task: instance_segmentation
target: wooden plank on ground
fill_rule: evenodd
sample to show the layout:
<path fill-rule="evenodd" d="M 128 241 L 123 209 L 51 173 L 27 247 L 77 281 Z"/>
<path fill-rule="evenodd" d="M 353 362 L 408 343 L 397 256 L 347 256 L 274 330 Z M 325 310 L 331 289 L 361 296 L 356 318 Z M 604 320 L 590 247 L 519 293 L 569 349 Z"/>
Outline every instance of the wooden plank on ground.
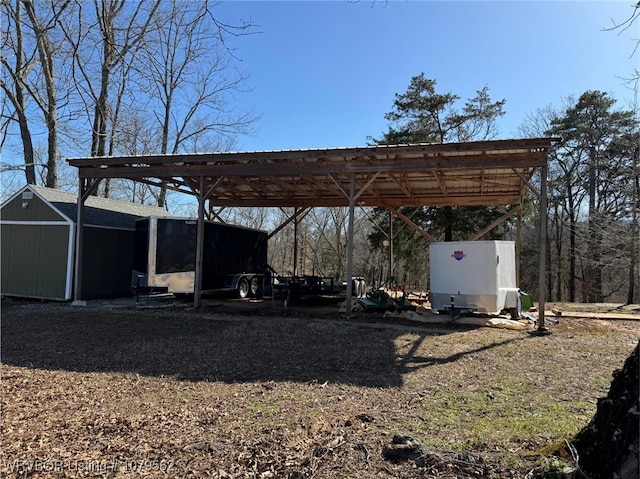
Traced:
<path fill-rule="evenodd" d="M 560 316 L 551 311 L 546 311 L 544 315 L 551 317 L 557 317 L 562 318 L 566 317 L 575 318 L 602 319 L 631 320 L 640 320 L 640 314 L 633 314 L 601 312 L 587 312 L 569 311 L 563 310 Z"/>

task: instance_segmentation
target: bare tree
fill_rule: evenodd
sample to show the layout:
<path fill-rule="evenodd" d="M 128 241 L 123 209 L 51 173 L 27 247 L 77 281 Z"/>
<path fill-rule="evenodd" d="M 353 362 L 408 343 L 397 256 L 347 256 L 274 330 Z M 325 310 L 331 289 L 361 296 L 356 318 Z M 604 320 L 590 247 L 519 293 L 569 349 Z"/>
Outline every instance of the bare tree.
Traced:
<path fill-rule="evenodd" d="M 621 33 L 632 27 L 632 26 L 640 17 L 640 0 L 635 5 L 631 5 L 632 11 L 627 18 L 621 21 L 617 21 L 612 19 L 612 26 L 605 28 L 604 27 L 604 31 L 616 31 Z M 635 39 L 635 46 L 631 54 L 632 57 L 637 51 L 640 46 L 640 39 Z M 636 78 L 638 77 L 638 73 L 636 70 Z"/>
<path fill-rule="evenodd" d="M 23 0 L 26 12 L 35 37 L 39 60 L 39 69 L 41 73 L 45 93 L 41 96 L 35 88 L 29 88 L 31 94 L 43 114 L 47 130 L 47 163 L 45 185 L 51 188 L 58 188 L 58 94 L 60 94 L 59 86 L 56 81 L 55 57 L 60 56 L 61 48 L 60 39 L 54 41 L 52 31 L 58 30 L 60 19 L 69 5 L 70 0 L 62 2 L 51 1 L 37 12 L 33 0 Z M 41 13 L 48 12 L 49 16 L 45 18 Z"/>
<path fill-rule="evenodd" d="M 35 162 L 32 135 L 30 130 L 27 107 L 27 87 L 28 77 L 36 65 L 36 54 L 34 45 L 29 45 L 24 33 L 23 26 L 24 20 L 21 0 L 2 0 L 3 16 L 8 25 L 3 29 L 2 52 L 1 60 L 3 67 L 3 74 L 0 80 L 0 84 L 12 108 L 11 113 L 2 114 L 18 123 L 23 148 L 26 182 L 30 184 L 36 184 Z"/>
<path fill-rule="evenodd" d="M 126 0 L 93 0 L 90 12 L 85 9 L 86 3 L 81 0 L 75 0 L 77 19 L 64 33 L 72 49 L 76 88 L 80 95 L 88 118 L 92 119 L 90 156 L 104 156 L 107 151 L 107 141 L 109 137 L 109 128 L 114 128 L 113 105 L 109 99 L 114 87 L 113 82 L 114 73 L 119 69 L 121 74 L 118 95 L 123 93 L 122 84 L 136 55 L 143 44 L 159 4 L 161 0 L 154 0 L 150 2 L 126 2 Z"/>
<path fill-rule="evenodd" d="M 233 104 L 233 94 L 243 90 L 247 75 L 231 67 L 232 53 L 225 45 L 225 35 L 249 35 L 252 25 L 247 23 L 234 27 L 221 23 L 213 16 L 208 1 L 194 3 L 171 0 L 162 3 L 155 17 L 151 34 L 144 45 L 139 68 L 139 73 L 159 130 L 160 142 L 160 152 L 173 154 L 188 150 L 194 140 L 211 136 L 232 141 L 238 133 L 247 133 L 256 116 L 249 112 L 238 112 Z M 158 199 L 158 206 L 164 206 L 166 199 L 166 188 L 162 187 Z"/>

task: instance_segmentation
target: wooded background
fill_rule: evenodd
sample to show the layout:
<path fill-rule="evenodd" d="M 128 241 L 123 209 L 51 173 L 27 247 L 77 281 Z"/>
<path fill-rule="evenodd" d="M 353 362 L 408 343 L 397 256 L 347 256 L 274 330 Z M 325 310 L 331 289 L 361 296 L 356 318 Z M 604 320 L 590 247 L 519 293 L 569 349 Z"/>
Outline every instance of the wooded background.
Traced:
<path fill-rule="evenodd" d="M 60 159 L 79 153 L 90 156 L 229 151 L 238 136 L 250 132 L 259 114 L 238 109 L 233 97 L 246 89 L 247 74 L 238 68 L 228 38 L 253 34 L 254 26 L 249 22 L 231 26 L 217 19 L 209 2 L 96 0 L 2 0 L 2 107 L 0 144 L 6 149 L 9 139 L 18 138 L 24 164 L 1 164 L 4 196 L 26 183 L 74 191 L 77 175 Z M 640 141 L 636 73 L 630 84 L 637 96 L 634 105 L 621 105 L 605 91 L 587 91 L 576 98 L 565 98 L 560 105 L 540 106 L 519 128 L 521 137 L 559 136 L 549 159 L 548 301 L 617 302 L 640 303 L 639 273 Z M 436 81 L 421 73 L 411 78 L 406 91 L 395 95 L 388 115 L 389 130 L 369 139 L 370 144 L 436 143 L 499 138 L 498 123 L 508 99 L 493 100 L 486 85 L 465 101 L 453 92 L 438 90 Z M 392 277 L 399 283 L 428 290 L 428 247 L 426 240 L 382 209 L 357 209 L 354 272 L 377 286 Z M 315 208 L 297 226 L 299 248 L 297 273 L 322 275 L 345 279 L 347 211 L 341 208 Z M 505 212 L 497 207 L 400 208 L 403 213 L 435 237 L 445 240 L 465 240 Z M 184 216 L 196 213 L 191 199 L 155 187 L 124 180 L 110 180 L 100 184 L 99 195 L 167 207 L 173 214 Z M 524 210 L 521 261 L 521 287 L 537 296 L 539 238 L 536 198 L 529 196 Z M 271 230 L 293 213 L 293 209 L 235 209 L 221 212 L 226 221 Z M 270 241 L 270 264 L 282 274 L 293 272 L 293 225 L 289 225 Z M 481 239 L 515 239 L 515 220 L 509 220 Z M 389 228 L 393 229 L 394 262 L 389 265 Z M 639 14 L 637 4 L 629 20 L 632 24 Z"/>

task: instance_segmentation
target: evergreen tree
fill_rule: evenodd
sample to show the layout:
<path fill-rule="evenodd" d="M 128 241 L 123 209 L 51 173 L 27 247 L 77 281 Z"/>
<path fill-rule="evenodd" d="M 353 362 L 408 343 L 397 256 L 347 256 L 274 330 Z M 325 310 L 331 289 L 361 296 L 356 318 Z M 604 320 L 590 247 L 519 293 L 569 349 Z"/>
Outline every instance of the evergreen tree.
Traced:
<path fill-rule="evenodd" d="M 639 135 L 632 111 L 615 110 L 615 100 L 606 93 L 598 91 L 587 91 L 560 116 L 554 119 L 548 134 L 562 138 L 556 147 L 554 162 L 562 167 L 554 170 L 561 176 L 552 179 L 552 183 L 573 185 L 572 189 L 563 195 L 566 210 L 569 214 L 569 232 L 570 238 L 569 253 L 569 298 L 573 301 L 576 275 L 582 280 L 582 302 L 601 302 L 616 289 L 614 282 L 605 280 L 609 270 L 627 263 L 625 257 L 633 259 L 629 267 L 633 268 L 637 242 L 635 220 L 630 215 L 638 201 L 633 184 L 634 160 L 637 154 Z M 618 227 L 622 224 L 631 224 L 629 237 L 621 236 Z M 621 277 L 620 271 L 611 276 Z M 582 266 L 578 272 L 576 262 Z M 630 253 L 621 255 L 622 250 Z"/>
<path fill-rule="evenodd" d="M 426 78 L 423 72 L 412 78 L 405 93 L 395 95 L 393 109 L 384 117 L 391 122 L 388 131 L 378 139 L 371 139 L 372 143 L 380 145 L 393 144 L 462 142 L 493 139 L 497 134 L 496 120 L 503 115 L 506 100 L 492 101 L 487 85 L 476 92 L 475 96 L 467 100 L 461 110 L 457 105 L 460 97 L 450 92 L 440 93 L 436 91 L 436 80 Z M 434 236 L 449 241 L 466 239 L 471 235 L 501 216 L 504 212 L 494 206 L 446 207 L 399 208 L 400 212 Z M 409 275 L 420 272 L 421 266 L 425 261 L 415 247 L 415 242 L 421 240 L 416 232 L 408 228 L 403 228 L 402 220 L 394 219 L 394 256 L 400 265 L 404 262 L 404 274 Z M 384 208 L 375 208 L 372 219 L 380 226 L 369 238 L 373 248 L 381 248 L 383 241 L 389 235 L 389 221 L 386 217 L 387 213 Z M 498 238 L 504 234 L 504 229 L 496 229 L 485 237 Z"/>

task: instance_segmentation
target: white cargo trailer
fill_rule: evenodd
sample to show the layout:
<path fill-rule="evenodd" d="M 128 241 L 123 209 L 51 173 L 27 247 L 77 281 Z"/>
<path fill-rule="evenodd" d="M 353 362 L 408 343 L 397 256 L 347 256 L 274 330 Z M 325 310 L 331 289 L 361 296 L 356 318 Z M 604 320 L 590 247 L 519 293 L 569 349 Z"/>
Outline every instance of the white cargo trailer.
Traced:
<path fill-rule="evenodd" d="M 469 311 L 498 314 L 506 310 L 514 316 L 520 315 L 520 299 L 516 281 L 515 254 L 515 245 L 513 241 L 471 241 L 467 242 L 445 242 L 431 243 L 429 252 L 430 270 L 430 286 L 431 308 L 442 313 Z"/>

